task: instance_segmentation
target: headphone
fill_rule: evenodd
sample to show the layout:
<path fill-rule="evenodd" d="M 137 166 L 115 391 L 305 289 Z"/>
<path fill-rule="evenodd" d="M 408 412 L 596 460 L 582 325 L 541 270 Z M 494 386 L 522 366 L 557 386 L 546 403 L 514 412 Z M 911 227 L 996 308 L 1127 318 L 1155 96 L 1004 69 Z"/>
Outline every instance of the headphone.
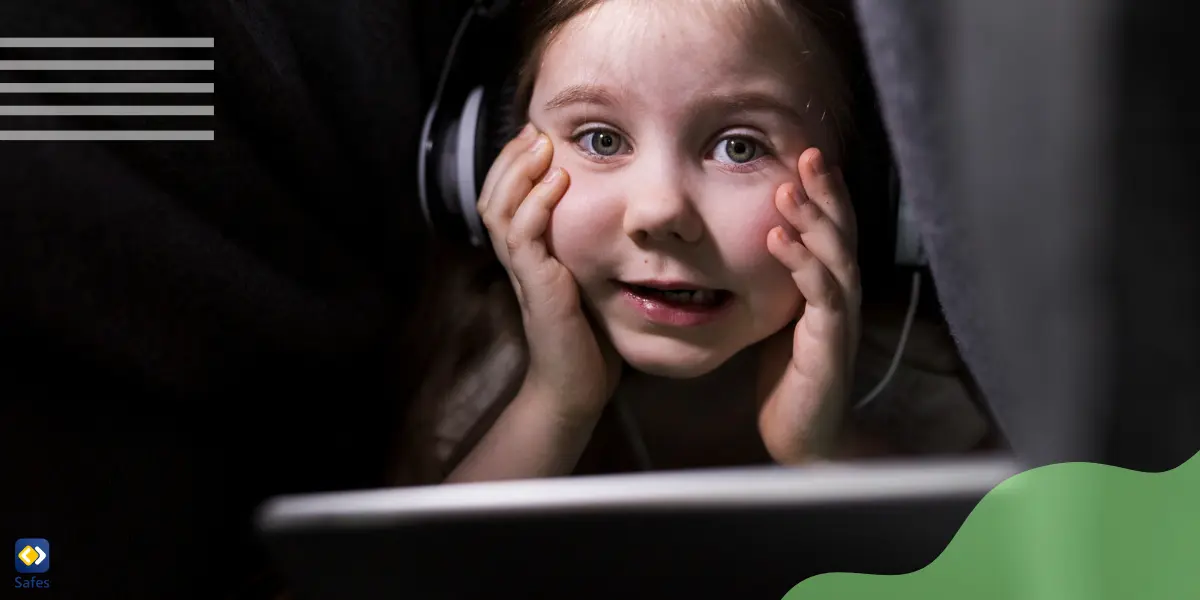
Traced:
<path fill-rule="evenodd" d="M 516 85 L 515 69 L 520 49 L 516 42 L 519 25 L 509 0 L 475 0 L 461 21 L 450 46 L 439 77 L 433 100 L 423 124 L 418 155 L 418 180 L 420 205 L 427 224 L 437 237 L 468 240 L 474 247 L 485 247 L 489 241 L 476 206 L 488 169 L 505 144 L 517 134 L 524 121 L 510 112 Z M 897 266 L 919 268 L 928 264 L 924 246 L 894 165 L 890 170 L 887 189 L 892 217 L 887 226 L 894 233 L 893 262 Z"/>

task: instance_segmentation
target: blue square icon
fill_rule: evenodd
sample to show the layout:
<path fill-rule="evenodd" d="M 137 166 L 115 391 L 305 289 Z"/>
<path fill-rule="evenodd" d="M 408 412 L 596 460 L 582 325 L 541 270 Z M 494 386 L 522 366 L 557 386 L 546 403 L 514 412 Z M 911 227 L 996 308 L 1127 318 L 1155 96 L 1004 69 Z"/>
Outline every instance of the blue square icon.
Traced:
<path fill-rule="evenodd" d="M 39 538 L 23 538 L 17 540 L 15 546 L 15 568 L 18 573 L 47 573 L 50 567 L 50 545 L 47 539 Z"/>

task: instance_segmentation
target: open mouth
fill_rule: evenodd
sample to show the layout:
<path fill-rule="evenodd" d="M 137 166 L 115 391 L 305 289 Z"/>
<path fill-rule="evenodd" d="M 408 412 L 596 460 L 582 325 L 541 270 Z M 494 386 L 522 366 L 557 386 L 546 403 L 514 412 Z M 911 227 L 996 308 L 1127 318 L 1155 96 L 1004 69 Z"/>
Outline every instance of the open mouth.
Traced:
<path fill-rule="evenodd" d="M 733 293 L 727 290 L 713 289 L 693 289 L 675 288 L 667 289 L 637 284 L 621 283 L 622 287 L 630 294 L 642 300 L 659 303 L 678 309 L 708 311 L 721 309 L 733 299 Z"/>

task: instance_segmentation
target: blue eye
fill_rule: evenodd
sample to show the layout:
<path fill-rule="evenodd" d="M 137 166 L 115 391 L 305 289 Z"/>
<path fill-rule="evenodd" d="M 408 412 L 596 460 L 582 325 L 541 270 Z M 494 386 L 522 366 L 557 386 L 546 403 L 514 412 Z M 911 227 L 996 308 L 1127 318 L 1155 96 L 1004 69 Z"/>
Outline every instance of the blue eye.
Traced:
<path fill-rule="evenodd" d="M 714 151 L 714 156 L 718 161 L 737 165 L 749 163 L 763 155 L 763 149 L 760 143 L 748 137 L 736 136 L 730 136 L 719 141 Z"/>
<path fill-rule="evenodd" d="M 622 150 L 623 142 L 622 137 L 618 134 L 609 130 L 594 130 L 583 133 L 578 140 L 583 144 L 584 150 L 589 153 L 603 157 L 610 157 L 616 155 Z"/>

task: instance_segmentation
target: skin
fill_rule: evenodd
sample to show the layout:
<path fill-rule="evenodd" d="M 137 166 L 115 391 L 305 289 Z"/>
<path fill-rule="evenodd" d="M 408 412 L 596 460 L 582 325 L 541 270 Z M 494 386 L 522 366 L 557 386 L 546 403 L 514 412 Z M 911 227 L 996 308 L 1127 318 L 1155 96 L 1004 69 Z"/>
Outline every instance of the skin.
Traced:
<path fill-rule="evenodd" d="M 770 202 L 781 184 L 800 182 L 795 166 L 801 153 L 814 144 L 800 113 L 809 90 L 781 76 L 779 54 L 741 44 L 700 12 L 682 11 L 670 4 L 609 2 L 572 21 L 547 50 L 531 97 L 530 119 L 554 144 L 553 164 L 571 174 L 572 184 L 556 208 L 545 236 L 552 252 L 574 276 L 600 326 L 627 362 L 641 372 L 670 377 L 695 377 L 711 371 L 739 351 L 772 335 L 794 318 L 802 297 L 785 267 L 768 252 L 764 242 L 772 228 L 790 225 Z M 650 323 L 626 301 L 613 279 L 628 281 L 652 279 L 686 280 L 735 293 L 734 306 L 724 318 L 703 327 L 667 328 Z M 758 96 L 779 106 L 737 108 L 736 98 Z M 729 152 L 728 141 L 746 143 L 747 152 Z"/>
<path fill-rule="evenodd" d="M 648 374 L 679 378 L 703 376 L 752 344 L 763 344 L 758 377 L 759 430 L 766 449 L 777 462 L 794 464 L 834 454 L 858 337 L 860 289 L 856 259 L 856 224 L 840 172 L 816 146 L 826 133 L 805 109 L 811 93 L 793 55 L 781 46 L 744 43 L 710 12 L 685 10 L 684 0 L 643 3 L 613 0 L 574 18 L 546 49 L 529 106 L 530 126 L 500 154 L 486 181 L 478 208 L 520 299 L 532 359 L 525 384 L 512 407 L 451 479 L 457 481 L 569 472 L 583 447 L 563 432 L 588 432 L 616 387 L 622 361 Z M 685 280 L 733 292 L 733 304 L 712 323 L 687 328 L 651 323 L 626 301 L 616 280 Z"/>

